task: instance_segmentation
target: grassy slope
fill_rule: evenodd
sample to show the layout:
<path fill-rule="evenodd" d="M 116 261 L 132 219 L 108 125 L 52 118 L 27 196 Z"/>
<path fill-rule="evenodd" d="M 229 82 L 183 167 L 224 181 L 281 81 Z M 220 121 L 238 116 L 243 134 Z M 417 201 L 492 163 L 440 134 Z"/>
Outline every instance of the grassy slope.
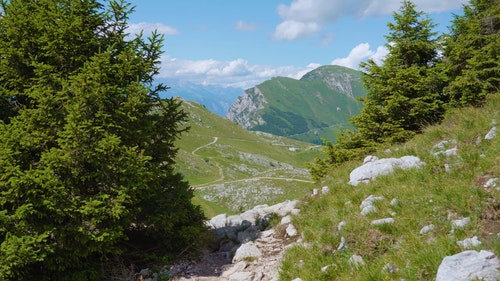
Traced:
<path fill-rule="evenodd" d="M 177 168 L 195 188 L 195 203 L 201 205 L 208 217 L 221 213 L 235 213 L 242 209 L 247 209 L 259 204 L 270 204 L 289 199 L 301 197 L 311 189 L 313 185 L 304 164 L 320 154 L 320 148 L 303 142 L 256 132 L 248 132 L 240 127 L 235 123 L 210 112 L 204 107 L 194 102 L 184 100 L 183 107 L 191 116 L 188 124 L 191 128 L 189 132 L 183 135 L 177 143 L 179 150 L 177 160 Z M 295 148 L 296 152 L 289 149 Z"/>
<path fill-rule="evenodd" d="M 500 120 L 500 94 L 489 98 L 484 108 L 466 108 L 453 110 L 442 124 L 428 128 L 425 133 L 398 147 L 383 148 L 376 154 L 379 158 L 417 155 L 427 164 L 422 168 L 405 171 L 397 171 L 391 175 L 380 177 L 370 183 L 354 187 L 347 184 L 350 172 L 362 163 L 356 162 L 348 163 L 332 171 L 320 186 L 327 185 L 331 188 L 330 194 L 315 198 L 305 199 L 301 207 L 301 212 L 293 221 L 310 247 L 297 246 L 287 251 L 281 270 L 281 280 L 291 280 L 298 277 L 306 280 L 434 280 L 439 264 L 444 257 L 463 251 L 456 245 L 457 241 L 477 235 L 482 244 L 478 249 L 492 250 L 500 256 L 500 241 L 497 236 L 500 231 L 500 191 L 493 189 L 486 190 L 482 186 L 487 178 L 500 178 L 500 135 L 490 141 L 482 139 L 492 126 L 492 119 Z M 437 158 L 430 154 L 432 146 L 443 140 L 457 140 L 458 157 Z M 360 204 L 368 195 L 382 196 L 386 198 L 375 204 L 379 211 L 366 217 L 360 215 Z M 451 220 L 469 216 L 472 222 L 463 230 L 457 230 L 451 233 Z M 377 227 L 370 225 L 371 220 L 393 217 L 396 224 Z M 362 256 L 366 265 L 354 269 L 347 261 L 354 254 Z M 434 230 L 424 235 L 419 234 L 420 228 L 430 224 L 435 224 Z M 343 236 L 348 245 L 345 251 L 336 251 Z M 389 206 L 393 197 L 400 202 L 395 206 Z M 445 172 L 444 164 L 452 165 L 451 172 Z M 340 232 L 337 227 L 342 220 L 346 225 Z M 320 270 L 326 266 L 331 266 L 324 271 Z"/>

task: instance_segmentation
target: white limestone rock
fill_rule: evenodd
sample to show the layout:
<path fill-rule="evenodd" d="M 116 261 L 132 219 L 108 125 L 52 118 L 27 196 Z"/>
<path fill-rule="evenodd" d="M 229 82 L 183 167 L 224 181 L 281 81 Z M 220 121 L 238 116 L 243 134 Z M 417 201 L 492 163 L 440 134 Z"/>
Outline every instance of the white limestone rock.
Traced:
<path fill-rule="evenodd" d="M 232 262 L 235 263 L 246 260 L 247 259 L 253 259 L 253 258 L 257 259 L 263 255 L 256 245 L 252 242 L 248 242 L 248 243 L 243 244 L 237 249 L 233 258 Z"/>
<path fill-rule="evenodd" d="M 465 249 L 470 249 L 478 246 L 482 244 L 478 239 L 478 238 L 479 237 L 475 236 L 471 238 L 467 238 L 461 241 L 457 241 L 457 245 L 462 248 Z"/>
<path fill-rule="evenodd" d="M 369 158 L 368 163 L 365 157 L 365 164 L 353 170 L 350 174 L 350 179 L 349 184 L 356 186 L 360 183 L 366 183 L 380 175 L 386 175 L 392 173 L 396 169 L 401 169 L 405 170 L 413 168 L 418 167 L 424 164 L 418 157 L 414 156 L 404 156 L 400 158 L 386 158 L 374 160 Z"/>
<path fill-rule="evenodd" d="M 485 140 L 489 140 L 493 139 L 496 135 L 496 126 L 493 126 L 490 130 L 485 136 L 484 138 Z"/>
<path fill-rule="evenodd" d="M 385 218 L 381 219 L 375 220 L 371 222 L 371 225 L 379 225 L 390 224 L 394 224 L 395 222 L 396 221 L 392 218 Z"/>
<path fill-rule="evenodd" d="M 222 228 L 226 226 L 227 224 L 227 215 L 225 214 L 220 214 L 210 219 L 209 224 L 211 226 L 214 228 Z"/>
<path fill-rule="evenodd" d="M 428 225 L 427 225 L 423 227 L 422 228 L 419 233 L 423 235 L 424 234 L 426 234 L 433 230 L 435 226 L 432 224 Z"/>
<path fill-rule="evenodd" d="M 500 266 L 500 262 L 493 252 L 483 250 L 479 252 L 471 250 L 468 250 L 452 256 L 448 256 L 443 259 L 438 269 L 436 277 L 436 281 L 469 281 L 474 280 L 493 281 L 500 280 L 500 273 L 498 269 Z"/>
<path fill-rule="evenodd" d="M 293 237 L 297 235 L 298 233 L 296 229 L 293 225 L 294 224 L 289 224 L 286 229 L 286 233 L 289 237 Z"/>
<path fill-rule="evenodd" d="M 349 264 L 354 267 L 357 268 L 361 266 L 365 265 L 365 263 L 362 257 L 358 255 L 352 255 L 348 261 Z"/>

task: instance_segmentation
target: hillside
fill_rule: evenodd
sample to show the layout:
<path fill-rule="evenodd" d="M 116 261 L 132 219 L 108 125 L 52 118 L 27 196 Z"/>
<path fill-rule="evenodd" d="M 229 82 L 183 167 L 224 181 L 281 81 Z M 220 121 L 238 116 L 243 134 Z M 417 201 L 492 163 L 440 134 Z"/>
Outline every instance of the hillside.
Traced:
<path fill-rule="evenodd" d="M 236 124 L 211 112 L 203 106 L 191 101 L 183 101 L 183 109 L 189 113 L 189 121 L 187 125 L 191 127 L 190 131 L 182 135 L 181 139 L 177 143 L 179 150 L 177 161 L 177 168 L 194 187 L 196 196 L 195 202 L 202 206 L 209 217 L 221 213 L 234 213 L 261 204 L 269 204 L 301 197 L 312 188 L 312 183 L 308 172 L 304 164 L 320 154 L 321 148 L 307 143 L 259 132 L 250 132 L 240 127 Z"/>
<path fill-rule="evenodd" d="M 351 171 L 362 164 L 358 161 L 349 162 L 335 168 L 317 187 L 328 186 L 330 193 L 310 197 L 302 201 L 300 214 L 294 217 L 292 222 L 301 234 L 302 240 L 287 251 L 281 269 L 281 280 L 324 280 L 435 280 L 438 268 L 445 257 L 457 254 L 468 249 L 491 251 L 500 256 L 500 160 L 500 136 L 494 134 L 500 115 L 500 94 L 488 98 L 483 108 L 465 108 L 452 110 L 441 124 L 427 128 L 423 134 L 402 145 L 382 148 L 373 154 L 380 158 L 401 157 L 409 154 L 418 157 L 426 164 L 416 168 L 392 173 L 355 186 L 348 184 Z M 374 222 L 381 219 L 386 219 L 381 225 Z M 364 211 L 369 204 L 371 211 Z"/>
<path fill-rule="evenodd" d="M 329 65 L 320 67 L 306 74 L 299 80 L 282 77 L 273 78 L 245 91 L 233 104 L 228 112 L 227 117 L 244 128 L 255 131 L 261 131 L 318 144 L 322 143 L 321 138 L 335 140 L 335 132 L 341 127 L 346 127 L 350 116 L 358 114 L 362 105 L 355 99 L 366 95 L 361 83 L 361 72 L 340 66 Z"/>

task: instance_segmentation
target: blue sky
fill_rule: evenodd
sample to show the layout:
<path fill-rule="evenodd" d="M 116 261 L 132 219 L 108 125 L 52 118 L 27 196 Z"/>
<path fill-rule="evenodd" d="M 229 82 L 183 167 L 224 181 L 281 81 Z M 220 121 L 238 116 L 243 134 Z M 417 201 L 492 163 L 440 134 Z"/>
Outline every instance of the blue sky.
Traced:
<path fill-rule="evenodd" d="M 212 84 L 245 88 L 251 87 L 272 77 L 281 76 L 296 78 L 320 65 L 335 64 L 356 68 L 360 61 L 370 58 L 380 61 L 386 52 L 384 46 L 386 41 L 384 36 L 388 34 L 387 23 L 393 20 L 392 13 L 398 9 L 401 3 L 399 0 L 203 0 L 180 0 L 174 1 L 152 0 L 133 0 L 129 2 L 136 6 L 135 11 L 129 18 L 130 33 L 135 33 L 142 29 L 148 35 L 154 28 L 165 35 L 164 52 L 160 77 L 188 81 L 200 84 Z M 453 14 L 460 13 L 465 0 L 414 0 L 418 9 L 427 13 L 437 26 L 436 31 L 446 32 Z"/>

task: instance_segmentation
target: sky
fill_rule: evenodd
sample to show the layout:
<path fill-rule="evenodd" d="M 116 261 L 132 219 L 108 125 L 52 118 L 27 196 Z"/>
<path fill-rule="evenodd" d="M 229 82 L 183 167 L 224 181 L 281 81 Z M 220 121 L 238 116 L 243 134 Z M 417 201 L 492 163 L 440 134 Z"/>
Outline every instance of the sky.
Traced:
<path fill-rule="evenodd" d="M 384 46 L 387 42 L 385 37 L 389 32 L 386 24 L 393 21 L 393 12 L 397 11 L 401 4 L 400 0 L 186 0 L 128 0 L 136 8 L 129 18 L 129 33 L 134 34 L 143 29 L 145 36 L 155 30 L 164 35 L 164 42 L 161 69 L 158 77 L 195 83 L 244 88 L 252 87 L 272 77 L 283 76 L 299 79 L 302 75 L 321 65 L 335 64 L 357 69 L 360 62 L 371 58 L 380 63 L 387 52 Z M 437 26 L 434 31 L 447 32 L 454 14 L 460 14 L 463 6 L 468 0 L 413 0 L 419 11 L 423 11 Z"/>

